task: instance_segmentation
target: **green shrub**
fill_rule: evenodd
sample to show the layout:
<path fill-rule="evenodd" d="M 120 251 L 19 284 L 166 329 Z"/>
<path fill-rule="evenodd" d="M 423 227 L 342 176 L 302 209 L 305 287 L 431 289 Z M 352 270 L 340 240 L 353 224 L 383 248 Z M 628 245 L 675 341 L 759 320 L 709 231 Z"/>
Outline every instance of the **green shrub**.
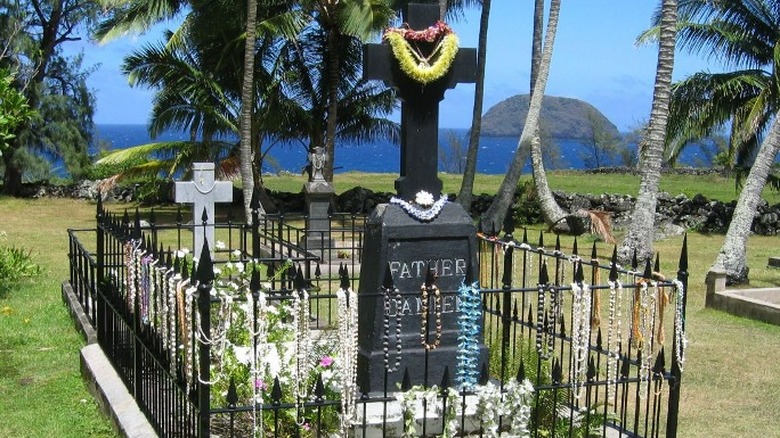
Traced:
<path fill-rule="evenodd" d="M 27 250 L 13 246 L 6 246 L 1 242 L 7 238 L 6 232 L 0 232 L 0 292 L 3 292 L 14 284 L 24 279 L 36 276 L 41 273 L 41 267 L 32 261 L 32 255 L 31 250 Z"/>
<path fill-rule="evenodd" d="M 516 193 L 515 204 L 513 205 L 514 215 L 514 220 L 516 225 L 530 225 L 542 223 L 543 219 L 541 207 L 536 191 L 534 182 L 530 180 L 526 180 L 519 183 Z"/>

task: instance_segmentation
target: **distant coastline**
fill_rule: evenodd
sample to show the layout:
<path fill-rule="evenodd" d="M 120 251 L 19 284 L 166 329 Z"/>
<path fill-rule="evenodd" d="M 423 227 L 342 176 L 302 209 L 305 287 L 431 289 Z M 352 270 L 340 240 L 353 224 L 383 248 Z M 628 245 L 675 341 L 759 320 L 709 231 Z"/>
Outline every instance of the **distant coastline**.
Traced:
<path fill-rule="evenodd" d="M 398 145 L 388 141 L 380 141 L 366 144 L 343 144 L 336 146 L 336 172 L 360 171 L 371 173 L 398 173 L 400 166 L 400 153 Z M 480 149 L 478 157 L 477 172 L 485 174 L 505 174 L 517 146 L 518 138 L 514 136 L 482 136 L 480 140 Z M 101 144 L 110 150 L 121 149 L 151 142 L 146 124 L 97 124 L 95 142 L 90 152 L 95 154 Z M 271 173 L 287 172 L 300 173 L 306 163 L 306 152 L 303 146 L 298 142 L 274 146 L 264 167 L 264 172 Z M 571 139 L 554 139 L 560 152 L 554 162 L 544 163 L 551 169 L 565 169 L 580 170 L 585 168 L 582 158 L 585 148 L 581 140 Z M 712 165 L 707 151 L 692 148 L 686 150 L 679 163 L 684 166 L 705 167 Z M 468 144 L 468 129 L 453 129 L 445 128 L 440 130 L 439 139 L 441 144 L 446 145 L 450 131 L 455 132 L 464 147 Z M 180 132 L 165 132 L 153 141 L 179 141 L 188 139 L 188 134 Z M 609 166 L 619 166 L 623 164 L 614 159 L 603 164 Z M 531 172 L 528 164 L 523 172 Z"/>

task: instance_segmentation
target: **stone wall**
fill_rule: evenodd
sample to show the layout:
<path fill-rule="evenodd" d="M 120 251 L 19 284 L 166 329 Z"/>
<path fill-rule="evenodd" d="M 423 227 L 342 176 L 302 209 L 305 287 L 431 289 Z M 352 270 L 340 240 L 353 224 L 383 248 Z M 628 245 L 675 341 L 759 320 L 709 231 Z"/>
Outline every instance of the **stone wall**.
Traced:
<path fill-rule="evenodd" d="M 727 203 L 709 200 L 700 194 L 690 198 L 682 194 L 675 196 L 663 192 L 659 194 L 656 218 L 658 228 L 673 234 L 688 230 L 712 233 L 725 233 L 734 211 L 736 200 Z M 569 212 L 580 209 L 609 211 L 612 215 L 613 228 L 624 229 L 630 219 L 630 213 L 636 201 L 633 196 L 617 194 L 576 194 L 557 191 L 553 193 L 560 206 Z M 334 211 L 361 214 L 369 214 L 377 204 L 388 202 L 392 194 L 384 192 L 374 192 L 359 186 L 336 196 Z M 98 191 L 98 182 L 83 181 L 72 185 L 62 186 L 43 183 L 25 186 L 24 196 L 36 198 L 43 197 L 66 197 L 80 199 L 95 199 Z M 758 207 L 752 228 L 753 233 L 763 235 L 774 235 L 780 233 L 780 204 L 771 206 L 764 201 Z M 302 212 L 305 205 L 305 194 L 299 193 L 268 192 L 270 199 L 281 212 Z M 131 202 L 135 200 L 138 187 L 115 187 L 105 195 L 104 199 L 109 202 Z M 487 210 L 493 199 L 492 195 L 483 194 L 475 196 L 470 214 L 475 217 Z M 233 203 L 239 206 L 242 198 L 240 189 L 236 189 Z M 164 202 L 172 202 L 170 193 L 161 193 L 158 198 Z"/>

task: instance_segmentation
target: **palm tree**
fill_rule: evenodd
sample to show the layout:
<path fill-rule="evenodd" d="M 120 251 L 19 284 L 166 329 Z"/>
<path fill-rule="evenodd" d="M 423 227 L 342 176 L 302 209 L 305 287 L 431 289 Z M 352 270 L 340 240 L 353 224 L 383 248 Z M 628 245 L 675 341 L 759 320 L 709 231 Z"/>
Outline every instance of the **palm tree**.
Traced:
<path fill-rule="evenodd" d="M 761 194 L 780 148 L 780 114 L 775 114 L 769 133 L 763 141 L 748 175 L 739 197 L 723 244 L 710 270 L 726 272 L 728 284 L 739 284 L 747 282 L 749 270 L 746 257 L 748 239 L 758 204 L 761 198 Z"/>
<path fill-rule="evenodd" d="M 674 61 L 675 42 L 677 29 L 677 0 L 662 0 L 658 57 L 652 105 L 648 128 L 640 146 L 640 188 L 627 235 L 620 246 L 619 257 L 624 262 L 628 261 L 635 252 L 639 260 L 650 260 L 653 252 L 654 225 L 659 181 L 666 135 L 671 93 L 671 83 Z"/>
<path fill-rule="evenodd" d="M 255 180 L 253 168 L 252 127 L 252 116 L 254 105 L 254 73 L 255 49 L 258 5 L 257 0 L 247 0 L 247 11 L 242 84 L 241 89 L 241 104 L 239 129 L 240 145 L 240 171 L 242 178 L 243 198 L 246 222 L 250 223 L 252 219 L 251 208 L 251 203 L 255 185 Z"/>
<path fill-rule="evenodd" d="M 780 59 L 776 55 L 777 36 L 780 32 L 780 2 L 773 0 L 680 0 L 679 5 L 679 46 L 692 52 L 720 62 L 730 71 L 716 73 L 706 72 L 697 73 L 673 86 L 668 132 L 669 142 L 667 154 L 672 161 L 689 142 L 712 135 L 726 125 L 731 125 L 729 152 L 731 166 L 748 167 L 761 143 L 761 137 L 767 130 L 774 116 L 780 108 L 780 81 L 777 76 Z M 652 29 L 644 36 L 653 36 Z"/>
<path fill-rule="evenodd" d="M 267 140 L 286 140 L 309 139 L 309 144 L 322 144 L 328 105 L 326 98 L 328 83 L 322 75 L 324 39 L 320 26 L 309 26 L 294 39 L 276 37 L 275 29 L 285 29 L 280 23 L 287 23 L 286 33 L 295 28 L 279 10 L 263 11 L 262 18 L 274 11 L 273 17 L 261 20 L 258 26 L 257 61 L 253 70 L 253 99 L 241 99 L 244 81 L 241 71 L 244 43 L 236 36 L 242 33 L 241 5 L 236 5 L 234 10 L 193 9 L 186 21 L 186 28 L 166 35 L 165 41 L 148 47 L 126 58 L 124 70 L 135 84 L 157 88 L 149 131 L 154 134 L 170 129 L 191 132 L 191 141 L 178 143 L 157 143 L 119 151 L 103 159 L 101 163 L 138 163 L 143 165 L 131 167 L 125 174 L 144 172 L 154 174 L 163 169 L 170 175 L 190 163 L 199 149 L 201 158 L 218 162 L 224 174 L 232 175 L 239 163 L 239 149 L 236 144 L 217 140 L 239 136 L 240 102 L 253 102 L 249 127 L 255 169 L 260 169 L 262 160 L 270 147 L 261 152 Z M 360 41 L 349 38 L 349 46 L 341 48 L 344 72 L 338 85 L 338 111 L 344 115 L 337 124 L 336 137 L 360 140 L 397 136 L 397 125 L 379 116 L 392 113 L 394 101 L 389 90 L 358 81 L 359 71 L 351 67 L 359 63 Z M 182 154 L 172 154 L 179 147 Z"/>
<path fill-rule="evenodd" d="M 324 144 L 326 154 L 330 159 L 326 161 L 323 174 L 326 181 L 333 181 L 333 164 L 335 160 L 335 143 L 339 112 L 339 88 L 342 76 L 349 71 L 354 71 L 356 64 L 345 65 L 341 59 L 341 48 L 350 44 L 350 40 L 363 40 L 385 28 L 394 14 L 385 0 L 309 0 L 303 3 L 308 5 L 319 27 L 325 35 L 323 65 L 320 74 L 326 79 L 327 91 L 327 101 L 326 126 Z M 322 146 L 322 144 L 316 144 L 312 146 Z"/>
<path fill-rule="evenodd" d="M 480 227 L 482 231 L 488 231 L 499 230 L 512 202 L 523 167 L 523 150 L 527 149 L 536 135 L 537 137 L 542 100 L 547 82 L 559 15 L 561 0 L 552 0 L 548 17 L 547 28 L 538 73 L 530 100 L 529 110 L 516 152 L 496 196 L 487 211 L 483 214 Z"/>
<path fill-rule="evenodd" d="M 469 134 L 469 142 L 463 179 L 458 197 L 458 201 L 467 212 L 470 208 L 473 196 L 473 186 L 476 173 L 476 168 L 481 130 L 482 114 L 483 109 L 487 40 L 491 0 L 481 0 L 481 8 L 477 55 L 477 70 L 471 128 Z"/>
<path fill-rule="evenodd" d="M 341 63 L 336 100 L 330 99 L 330 78 L 323 73 L 328 47 L 322 42 L 328 40 L 322 28 L 312 25 L 294 41 L 289 41 L 279 47 L 279 67 L 284 79 L 281 85 L 288 101 L 284 111 L 288 120 L 285 124 L 288 128 L 282 138 L 289 140 L 301 140 L 309 151 L 324 144 L 327 135 L 331 103 L 336 102 L 335 113 L 339 115 L 333 135 L 335 139 L 356 142 L 365 142 L 385 138 L 396 140 L 399 134 L 398 124 L 387 119 L 397 105 L 394 92 L 378 83 L 363 81 L 361 71 L 352 67 L 360 64 L 362 57 L 362 42 L 355 38 L 342 38 L 338 56 Z"/>
<path fill-rule="evenodd" d="M 746 281 L 748 270 L 745 262 L 746 240 L 750 230 L 755 209 L 777 153 L 776 121 L 780 106 L 780 57 L 776 56 L 777 36 L 780 32 L 780 3 L 776 0 L 680 0 L 679 45 L 694 53 L 701 53 L 724 64 L 726 71 L 719 73 L 699 72 L 673 87 L 668 135 L 673 149 L 667 153 L 673 157 L 687 141 L 717 133 L 723 126 L 730 125 L 729 152 L 734 166 L 751 169 L 739 198 L 738 205 L 722 248 L 712 268 L 725 270 L 731 284 Z"/>

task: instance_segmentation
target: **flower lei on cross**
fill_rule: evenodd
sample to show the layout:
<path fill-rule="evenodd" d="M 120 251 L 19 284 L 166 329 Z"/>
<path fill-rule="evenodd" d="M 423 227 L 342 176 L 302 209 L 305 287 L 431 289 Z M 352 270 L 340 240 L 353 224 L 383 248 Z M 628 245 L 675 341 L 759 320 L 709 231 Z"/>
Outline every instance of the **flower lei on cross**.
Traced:
<path fill-rule="evenodd" d="M 459 40 L 450 27 L 441 20 L 423 30 L 417 31 L 410 29 L 409 25 L 405 23 L 399 28 L 387 28 L 382 39 L 390 44 L 394 57 L 398 61 L 401 71 L 410 78 L 424 85 L 435 81 L 447 74 L 458 52 Z M 427 56 L 423 54 L 418 46 L 421 43 L 433 44 L 432 50 Z"/>
<path fill-rule="evenodd" d="M 432 194 L 426 191 L 420 191 L 415 196 L 414 202 L 409 202 L 394 196 L 390 199 L 390 203 L 398 205 L 412 217 L 423 222 L 429 222 L 436 218 L 440 213 L 448 201 L 447 197 L 443 196 L 434 202 L 434 198 Z"/>

